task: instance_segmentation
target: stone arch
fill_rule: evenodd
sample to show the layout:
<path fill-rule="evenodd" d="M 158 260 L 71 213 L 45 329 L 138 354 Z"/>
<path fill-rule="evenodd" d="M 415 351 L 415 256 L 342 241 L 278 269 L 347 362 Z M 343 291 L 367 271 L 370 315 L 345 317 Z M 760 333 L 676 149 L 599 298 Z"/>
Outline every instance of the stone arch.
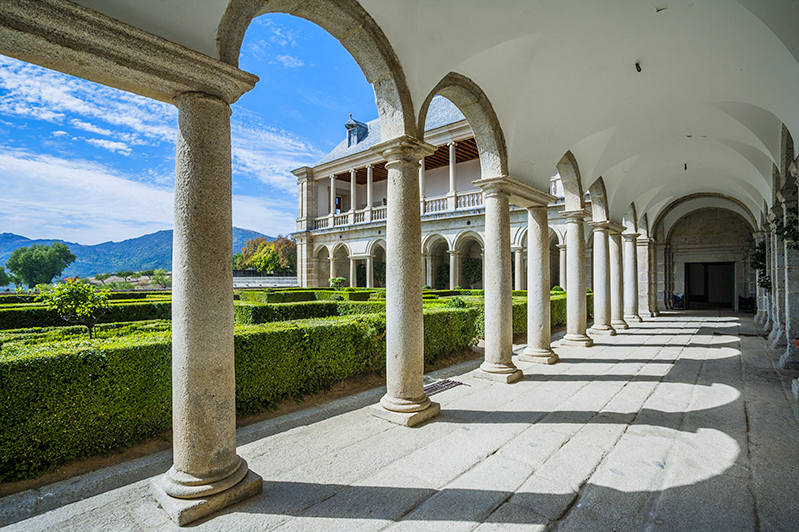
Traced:
<path fill-rule="evenodd" d="M 472 238 L 478 242 L 483 249 L 485 244 L 483 239 L 480 234 L 474 231 L 468 230 L 460 233 L 456 235 L 451 245 L 451 250 L 458 250 L 463 244 L 465 240 Z"/>
<path fill-rule="evenodd" d="M 386 250 L 387 248 L 385 240 L 381 238 L 371 241 L 367 248 L 367 253 L 371 258 L 371 264 L 372 270 L 371 275 L 373 287 L 386 287 Z M 360 265 L 357 268 L 363 268 L 363 273 L 357 274 L 366 277 L 369 273 L 366 269 L 368 266 L 368 260 L 366 264 Z M 358 281 L 358 286 L 366 286 L 366 278 L 364 282 Z"/>
<path fill-rule="evenodd" d="M 634 202 L 629 205 L 628 211 L 623 215 L 622 224 L 625 228 L 625 232 L 630 233 L 638 233 L 638 219 L 637 210 Z"/>
<path fill-rule="evenodd" d="M 599 177 L 589 188 L 591 203 L 592 220 L 598 222 L 608 220 L 610 219 L 609 209 L 607 199 L 607 194 L 603 178 Z"/>
<path fill-rule="evenodd" d="M 328 286 L 330 277 L 330 253 L 327 245 L 319 245 L 314 251 L 313 257 L 316 262 L 316 285 L 322 287 Z"/>
<path fill-rule="evenodd" d="M 443 241 L 448 249 L 455 249 L 450 247 L 450 242 L 442 235 L 438 233 L 431 233 L 423 238 L 422 243 L 422 253 L 429 253 L 433 247 L 437 245 Z"/>
<path fill-rule="evenodd" d="M 646 238 L 650 238 L 650 227 L 648 219 L 647 213 L 644 213 L 638 221 L 637 223 L 638 231 L 641 237 Z"/>
<path fill-rule="evenodd" d="M 467 120 L 473 132 L 478 151 L 481 168 L 481 179 L 508 176 L 507 150 L 504 135 L 499 121 L 489 99 L 476 83 L 469 78 L 454 72 L 450 72 L 432 89 L 420 107 L 416 131 L 417 138 L 423 138 L 428 109 L 433 97 L 437 95 L 444 97 L 453 103 L 463 114 Z"/>
<path fill-rule="evenodd" d="M 558 173 L 560 176 L 564 194 L 564 198 L 565 210 L 569 211 L 576 210 L 582 210 L 584 207 L 584 195 L 579 168 L 576 159 L 571 151 L 567 151 L 556 166 Z"/>
<path fill-rule="evenodd" d="M 450 243 L 443 235 L 436 233 L 431 233 L 425 237 L 422 243 L 422 251 L 425 256 L 425 275 L 424 284 L 435 289 L 446 289 L 450 287 Z"/>
<path fill-rule="evenodd" d="M 317 0 L 313 2 L 297 2 L 293 0 L 231 0 L 217 29 L 217 50 L 221 61 L 237 66 L 244 36 L 254 17 L 269 13 L 285 13 L 305 19 L 318 25 L 337 39 L 358 63 L 367 80 L 373 86 L 381 127 L 382 140 L 387 140 L 415 132 L 415 117 L 412 101 L 404 73 L 398 58 L 387 38 L 379 26 L 357 0 Z"/>
<path fill-rule="evenodd" d="M 691 209 L 690 212 L 706 206 L 723 206 L 724 203 L 728 203 L 733 211 L 740 214 L 753 226 L 758 226 L 758 220 L 746 204 L 736 198 L 725 194 L 706 192 L 704 193 L 696 193 L 683 196 L 674 200 L 669 203 L 658 212 L 650 228 L 652 235 L 659 235 L 662 230 L 664 235 L 669 231 L 673 224 L 668 223 L 672 213 L 679 211 L 686 203 L 695 203 L 698 205 L 695 209 Z M 764 199 L 763 202 L 763 210 L 761 214 L 761 219 L 768 211 L 768 207 Z M 761 228 L 764 222 L 761 220 Z"/>
<path fill-rule="evenodd" d="M 377 248 L 381 248 L 385 253 L 386 245 L 385 239 L 380 238 L 373 240 L 368 243 L 366 251 L 367 255 L 373 256 L 377 250 Z"/>
<path fill-rule="evenodd" d="M 463 231 L 457 235 L 452 245 L 453 250 L 457 252 L 457 259 L 459 263 L 456 286 L 460 286 L 463 288 L 483 288 L 484 255 L 485 249 L 485 244 L 483 238 L 477 233 L 473 231 Z"/>

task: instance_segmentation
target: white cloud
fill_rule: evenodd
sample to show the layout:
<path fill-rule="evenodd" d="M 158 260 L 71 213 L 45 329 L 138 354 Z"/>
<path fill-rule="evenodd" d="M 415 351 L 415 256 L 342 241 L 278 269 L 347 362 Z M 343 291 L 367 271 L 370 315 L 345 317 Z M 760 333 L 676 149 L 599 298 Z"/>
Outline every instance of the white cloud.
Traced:
<path fill-rule="evenodd" d="M 105 139 L 85 138 L 84 140 L 88 143 L 98 147 L 100 147 L 113 152 L 118 153 L 125 155 L 129 155 L 131 152 L 131 148 L 126 144 L 122 142 L 113 141 Z"/>
<path fill-rule="evenodd" d="M 277 61 L 287 68 L 298 68 L 304 66 L 305 63 L 300 59 L 290 55 L 277 55 L 276 58 Z"/>
<path fill-rule="evenodd" d="M 108 129 L 102 128 L 93 124 L 76 119 L 71 119 L 69 122 L 72 126 L 82 130 L 97 134 L 108 136 L 112 134 L 112 131 Z"/>
<path fill-rule="evenodd" d="M 171 227 L 173 222 L 173 193 L 172 188 L 138 182 L 117 173 L 103 165 L 88 161 L 43 155 L 6 147 L 0 147 L 0 188 L 3 192 L 3 208 L 0 212 L 0 226 L 3 230 L 34 238 L 61 238 L 86 244 L 92 244 L 110 240 L 120 240 Z M 274 235 L 295 230 L 295 208 L 286 207 L 280 202 L 246 196 L 233 196 L 234 225 Z"/>
<path fill-rule="evenodd" d="M 68 135 L 69 134 L 65 131 L 61 130 L 58 130 L 51 132 L 51 135 L 57 137 Z"/>

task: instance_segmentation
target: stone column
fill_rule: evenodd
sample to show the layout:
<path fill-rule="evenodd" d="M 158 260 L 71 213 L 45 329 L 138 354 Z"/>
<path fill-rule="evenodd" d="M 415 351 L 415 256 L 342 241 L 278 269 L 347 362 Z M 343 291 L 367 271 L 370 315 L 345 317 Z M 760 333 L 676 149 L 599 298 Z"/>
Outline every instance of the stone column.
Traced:
<path fill-rule="evenodd" d="M 787 347 L 785 352 L 780 359 L 780 367 L 784 369 L 799 369 L 799 348 L 793 343 L 794 339 L 799 338 L 799 251 L 790 247 L 790 243 L 784 241 L 785 295 L 785 334 Z"/>
<path fill-rule="evenodd" d="M 357 262 L 355 258 L 351 257 L 349 259 L 349 287 L 357 287 Z"/>
<path fill-rule="evenodd" d="M 262 481 L 236 453 L 236 430 L 232 252 L 232 204 L 229 106 L 223 100 L 201 93 L 186 93 L 174 98 L 179 111 L 174 204 L 172 334 L 173 465 L 166 473 L 153 481 L 151 487 L 159 503 L 180 526 L 261 491 Z"/>
<path fill-rule="evenodd" d="M 485 319 L 484 335 L 485 339 L 485 359 L 481 366 L 478 376 L 507 383 L 515 382 L 521 379 L 522 373 L 514 364 L 512 360 L 513 341 L 510 230 L 509 195 L 497 182 L 482 185 L 485 207 L 485 240 L 483 280 L 485 307 L 484 311 Z"/>
<path fill-rule="evenodd" d="M 448 143 L 449 151 L 449 190 L 447 194 L 447 207 L 449 211 L 455 210 L 457 205 L 456 201 L 457 195 L 456 172 L 456 144 L 455 141 Z"/>
<path fill-rule="evenodd" d="M 623 274 L 623 255 L 622 248 L 621 227 L 615 225 L 609 232 L 609 272 L 610 294 L 611 318 L 611 325 L 617 330 L 629 329 L 629 326 L 623 318 L 624 311 Z"/>
<path fill-rule="evenodd" d="M 659 315 L 658 307 L 657 286 L 657 274 L 658 270 L 657 263 L 657 256 L 655 240 L 651 238 L 648 247 L 649 269 L 649 274 L 648 278 L 649 284 L 649 307 L 651 315 L 655 317 Z"/>
<path fill-rule="evenodd" d="M 331 219 L 335 214 L 335 201 L 336 195 L 335 176 L 331 174 L 330 179 L 330 186 L 329 184 L 330 192 L 330 213 Z M 334 226 L 332 219 L 330 227 Z"/>
<path fill-rule="evenodd" d="M 775 233 L 772 242 L 773 246 L 774 266 L 774 274 L 772 277 L 772 283 L 773 305 L 774 310 L 772 324 L 772 328 L 768 338 L 770 347 L 774 349 L 782 347 L 786 345 L 785 322 L 785 263 L 784 242 L 780 236 Z"/>
<path fill-rule="evenodd" d="M 566 244 L 559 244 L 557 245 L 559 252 L 559 286 L 565 290 L 566 290 L 567 278 L 567 248 Z"/>
<path fill-rule="evenodd" d="M 433 289 L 434 283 L 433 256 L 429 254 L 425 254 L 424 257 L 425 258 L 426 270 L 425 285 L 429 286 Z"/>
<path fill-rule="evenodd" d="M 762 326 L 765 315 L 765 311 L 763 303 L 764 290 L 760 286 L 758 282 L 759 270 L 753 270 L 753 274 L 755 278 L 755 288 L 757 310 L 753 319 L 754 326 Z M 757 248 L 761 242 L 764 242 L 764 231 L 755 231 L 753 234 L 753 239 L 755 244 L 755 248 Z"/>
<path fill-rule="evenodd" d="M 350 204 L 349 224 L 355 224 L 355 211 L 357 207 L 357 184 L 356 171 L 354 168 L 350 170 Z"/>
<path fill-rule="evenodd" d="M 450 286 L 450 290 L 452 290 L 459 286 L 459 274 L 460 256 L 460 252 L 456 250 L 448 250 L 449 258 Z"/>
<path fill-rule="evenodd" d="M 566 218 L 567 228 L 566 239 L 567 269 L 567 322 L 566 333 L 561 341 L 561 345 L 568 345 L 589 347 L 594 343 L 586 334 L 587 307 L 584 220 L 587 214 L 583 209 L 573 211 L 563 211 L 562 215 Z"/>
<path fill-rule="evenodd" d="M 650 265 L 649 253 L 650 239 L 639 237 L 636 241 L 637 277 L 638 301 L 638 315 L 644 317 L 652 317 L 653 314 L 649 306 L 650 300 L 649 292 L 651 287 L 649 267 Z"/>
<path fill-rule="evenodd" d="M 523 254 L 523 248 L 519 248 L 514 250 L 514 269 L 515 273 L 514 280 L 514 290 L 523 290 L 524 269 Z"/>
<path fill-rule="evenodd" d="M 331 279 L 336 277 L 335 257 L 334 254 L 331 254 L 329 260 L 330 260 L 329 275 Z"/>
<path fill-rule="evenodd" d="M 768 332 L 771 330 L 773 323 L 773 311 L 772 298 L 773 284 L 771 290 L 767 290 L 763 289 L 764 295 L 764 313 L 761 328 L 764 332 Z M 773 273 L 773 255 L 771 239 L 772 239 L 771 229 L 767 227 L 764 233 L 766 256 L 765 274 L 771 278 Z"/>
<path fill-rule="evenodd" d="M 639 235 L 636 233 L 625 233 L 621 235 L 624 241 L 623 259 L 624 263 L 623 281 L 624 285 L 624 319 L 628 324 L 632 321 L 637 322 L 641 322 L 642 320 L 638 313 L 638 286 L 637 263 L 637 249 L 636 240 Z"/>
<path fill-rule="evenodd" d="M 374 288 L 374 257 L 370 254 L 366 259 L 366 288 Z"/>
<path fill-rule="evenodd" d="M 611 324 L 610 268 L 608 226 L 608 221 L 593 222 L 593 269 L 594 277 L 593 288 L 594 322 L 588 333 L 600 335 L 615 335 L 616 331 Z"/>
<path fill-rule="evenodd" d="M 551 319 L 550 284 L 549 231 L 547 220 L 547 207 L 543 205 L 528 208 L 528 232 L 527 241 L 528 263 L 528 273 L 527 330 L 528 342 L 524 352 L 519 356 L 519 360 L 550 364 L 558 362 L 558 356 L 551 350 Z"/>
<path fill-rule="evenodd" d="M 425 160 L 421 158 L 419 165 L 419 172 L 418 174 L 420 194 L 420 213 L 423 215 L 425 212 Z"/>
<path fill-rule="evenodd" d="M 435 147 L 408 136 L 404 136 L 383 143 L 376 148 L 387 162 L 388 181 L 387 186 L 386 259 L 386 378 L 387 392 L 372 410 L 376 416 L 411 427 L 439 414 L 441 406 L 430 401 L 423 389 L 424 353 L 424 333 L 421 291 L 421 221 L 419 210 L 418 164 L 420 159 L 435 152 Z"/>
<path fill-rule="evenodd" d="M 372 220 L 373 191 L 373 169 L 372 165 L 367 165 L 367 192 L 366 190 L 367 197 L 367 201 L 366 214 L 365 218 L 368 222 Z"/>

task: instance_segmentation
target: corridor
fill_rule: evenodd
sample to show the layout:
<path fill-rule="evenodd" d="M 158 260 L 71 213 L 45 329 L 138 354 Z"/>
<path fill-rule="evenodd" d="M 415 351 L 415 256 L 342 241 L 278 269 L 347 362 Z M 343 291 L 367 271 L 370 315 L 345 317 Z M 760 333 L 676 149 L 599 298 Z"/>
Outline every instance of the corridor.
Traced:
<path fill-rule="evenodd" d="M 270 433 L 238 448 L 252 470 L 264 477 L 263 493 L 196 524 L 198 529 L 261 530 L 520 530 L 549 529 L 578 530 L 642 529 L 739 530 L 791 530 L 799 520 L 794 491 L 799 484 L 799 431 L 794 402 L 789 401 L 789 378 L 775 370 L 777 358 L 762 338 L 753 335 L 751 318 L 707 311 L 703 313 L 672 313 L 640 323 L 616 336 L 599 338 L 593 348 L 560 347 L 561 363 L 550 366 L 519 363 L 525 378 L 511 385 L 473 377 L 478 360 L 431 375 L 463 383 L 431 395 L 442 407 L 442 416 L 416 429 L 403 428 L 370 415 L 359 403 L 374 403 L 383 391 L 375 390 L 307 411 L 239 429 L 239 442 Z M 148 493 L 148 478 L 11 525 L 10 530 L 128 530 L 171 529 L 176 527 Z"/>

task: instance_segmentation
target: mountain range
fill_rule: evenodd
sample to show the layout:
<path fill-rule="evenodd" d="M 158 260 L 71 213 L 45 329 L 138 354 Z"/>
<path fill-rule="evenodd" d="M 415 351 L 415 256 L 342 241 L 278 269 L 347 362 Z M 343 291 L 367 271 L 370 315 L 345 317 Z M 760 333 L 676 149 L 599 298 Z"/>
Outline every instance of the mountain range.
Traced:
<path fill-rule="evenodd" d="M 4 264 L 15 249 L 36 244 L 48 245 L 54 242 L 64 242 L 77 258 L 63 273 L 63 277 L 74 276 L 85 277 L 100 273 L 112 273 L 124 270 L 134 271 L 161 268 L 171 271 L 172 257 L 172 230 L 163 230 L 118 242 L 106 242 L 94 245 L 86 245 L 55 239 L 31 239 L 11 233 L 0 233 L 0 265 Z M 233 250 L 238 252 L 248 239 L 263 237 L 271 241 L 273 238 L 255 231 L 233 227 Z"/>

